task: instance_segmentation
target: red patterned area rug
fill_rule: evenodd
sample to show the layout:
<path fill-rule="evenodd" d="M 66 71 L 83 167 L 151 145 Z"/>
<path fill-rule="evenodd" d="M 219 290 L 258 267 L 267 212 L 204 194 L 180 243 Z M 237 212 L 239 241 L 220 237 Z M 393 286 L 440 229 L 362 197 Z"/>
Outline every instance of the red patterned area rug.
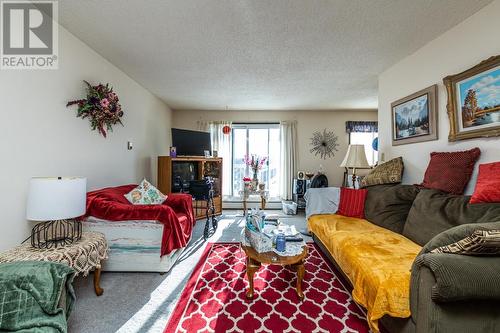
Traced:
<path fill-rule="evenodd" d="M 295 291 L 296 273 L 284 267 L 276 265 L 263 265 L 254 277 L 255 295 L 253 300 L 247 300 L 245 294 L 248 284 L 245 272 L 245 253 L 241 250 L 238 243 L 209 243 L 186 286 L 164 332 L 168 333 L 175 332 L 369 332 L 364 313 L 354 302 L 350 295 L 317 247 L 312 243 L 308 243 L 309 253 L 305 265 L 306 274 L 303 281 L 304 301 L 300 301 Z"/>

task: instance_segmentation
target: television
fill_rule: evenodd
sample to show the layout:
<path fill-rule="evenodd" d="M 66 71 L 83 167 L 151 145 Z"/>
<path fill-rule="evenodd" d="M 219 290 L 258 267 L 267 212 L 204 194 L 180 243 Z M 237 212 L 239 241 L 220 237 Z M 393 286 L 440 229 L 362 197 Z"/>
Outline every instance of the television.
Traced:
<path fill-rule="evenodd" d="M 204 156 L 204 151 L 207 150 L 211 153 L 211 146 L 210 133 L 197 131 L 188 130 L 172 128 L 172 144 L 176 149 L 178 156 Z"/>

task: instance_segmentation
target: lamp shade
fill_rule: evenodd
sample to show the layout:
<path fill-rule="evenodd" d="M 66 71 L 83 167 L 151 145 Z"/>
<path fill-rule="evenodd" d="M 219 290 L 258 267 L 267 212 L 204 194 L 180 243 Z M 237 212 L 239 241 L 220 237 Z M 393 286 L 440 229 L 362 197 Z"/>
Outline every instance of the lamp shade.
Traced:
<path fill-rule="evenodd" d="M 370 167 L 367 161 L 364 145 L 358 144 L 349 145 L 346 155 L 340 166 L 348 168 L 366 168 Z"/>
<path fill-rule="evenodd" d="M 50 221 L 68 219 L 78 217 L 84 215 L 86 210 L 86 186 L 87 182 L 86 178 L 66 177 L 59 177 L 57 178 L 32 178 L 30 182 L 27 206 L 27 219 L 34 221 Z"/>

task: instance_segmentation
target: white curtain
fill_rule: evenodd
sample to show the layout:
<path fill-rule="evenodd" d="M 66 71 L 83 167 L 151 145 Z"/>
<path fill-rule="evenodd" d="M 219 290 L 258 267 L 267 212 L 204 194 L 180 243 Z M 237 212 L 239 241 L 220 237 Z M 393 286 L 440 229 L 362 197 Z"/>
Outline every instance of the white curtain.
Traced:
<path fill-rule="evenodd" d="M 222 192 L 223 196 L 227 196 L 231 194 L 232 180 L 232 153 L 231 134 L 223 134 L 223 126 L 231 126 L 232 123 L 229 121 L 213 121 L 208 123 L 200 122 L 198 124 L 200 131 L 207 127 L 211 135 L 211 139 L 212 151 L 217 151 L 218 157 L 223 157 L 223 179 L 222 181 L 223 185 Z"/>
<path fill-rule="evenodd" d="M 293 179 L 296 175 L 298 162 L 297 157 L 297 121 L 280 121 L 280 128 L 281 152 L 281 178 L 280 176 L 281 193 L 282 199 L 289 200 L 292 198 Z"/>

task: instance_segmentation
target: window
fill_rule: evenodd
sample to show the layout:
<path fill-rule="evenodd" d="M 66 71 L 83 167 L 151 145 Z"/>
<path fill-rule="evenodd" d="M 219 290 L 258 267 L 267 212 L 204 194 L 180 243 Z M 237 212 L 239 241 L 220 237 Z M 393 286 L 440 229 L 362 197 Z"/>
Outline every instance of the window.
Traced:
<path fill-rule="evenodd" d="M 378 122 L 374 121 L 346 121 L 346 131 L 349 135 L 349 144 L 363 144 L 365 147 L 365 151 L 368 163 L 373 166 L 378 162 L 378 154 L 373 148 L 373 143 L 374 139 L 378 137 Z"/>
<path fill-rule="evenodd" d="M 245 155 L 256 155 L 260 157 L 268 157 L 268 159 L 258 174 L 259 181 L 264 182 L 271 198 L 278 198 L 280 195 L 280 133 L 279 124 L 233 124 L 232 129 L 232 179 L 232 197 L 239 197 L 239 191 L 243 189 L 243 177 L 247 176 L 252 177 L 252 171 L 244 162 Z"/>
<path fill-rule="evenodd" d="M 365 151 L 368 163 L 372 166 L 376 164 L 378 160 L 378 153 L 373 149 L 372 144 L 374 139 L 378 136 L 378 132 L 368 132 L 370 133 L 362 132 L 350 132 L 349 143 L 352 144 L 363 144 L 365 147 Z"/>

